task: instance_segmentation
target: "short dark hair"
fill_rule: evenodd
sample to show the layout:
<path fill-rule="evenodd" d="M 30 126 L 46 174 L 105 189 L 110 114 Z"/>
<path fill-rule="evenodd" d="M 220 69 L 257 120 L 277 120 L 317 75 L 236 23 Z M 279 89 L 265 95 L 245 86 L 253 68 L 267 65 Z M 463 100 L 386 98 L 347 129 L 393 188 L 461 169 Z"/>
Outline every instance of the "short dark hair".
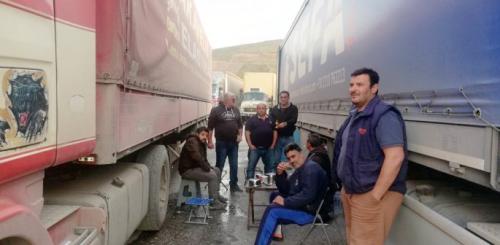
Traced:
<path fill-rule="evenodd" d="M 314 133 L 310 133 L 308 136 L 307 142 L 313 147 L 315 148 L 320 146 L 324 143 L 322 139 L 318 134 Z"/>
<path fill-rule="evenodd" d="M 284 90 L 280 92 L 279 95 L 284 94 L 285 94 L 289 97 L 290 97 L 290 93 L 288 91 Z"/>
<path fill-rule="evenodd" d="M 351 77 L 353 77 L 361 75 L 368 75 L 370 79 L 370 87 L 374 85 L 379 83 L 379 77 L 378 73 L 374 70 L 369 68 L 364 68 L 366 67 L 358 69 L 351 73 Z"/>
<path fill-rule="evenodd" d="M 284 153 L 285 155 L 289 152 L 294 150 L 300 152 L 302 152 L 302 150 L 300 146 L 298 144 L 294 143 L 291 143 L 287 145 L 284 149 Z"/>
<path fill-rule="evenodd" d="M 209 131 L 207 127 L 203 126 L 200 127 L 196 129 L 196 133 L 199 134 L 203 132 L 205 132 L 209 133 Z"/>

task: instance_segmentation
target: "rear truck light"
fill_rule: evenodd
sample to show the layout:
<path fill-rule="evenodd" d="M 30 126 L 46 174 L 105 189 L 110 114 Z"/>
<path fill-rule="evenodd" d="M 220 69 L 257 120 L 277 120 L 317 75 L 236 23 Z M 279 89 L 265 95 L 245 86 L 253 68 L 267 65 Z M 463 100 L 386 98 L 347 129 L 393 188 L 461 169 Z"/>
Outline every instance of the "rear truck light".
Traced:
<path fill-rule="evenodd" d="M 97 160 L 97 154 L 92 154 L 87 156 L 81 157 L 77 160 L 78 163 L 87 164 L 96 164 Z"/>

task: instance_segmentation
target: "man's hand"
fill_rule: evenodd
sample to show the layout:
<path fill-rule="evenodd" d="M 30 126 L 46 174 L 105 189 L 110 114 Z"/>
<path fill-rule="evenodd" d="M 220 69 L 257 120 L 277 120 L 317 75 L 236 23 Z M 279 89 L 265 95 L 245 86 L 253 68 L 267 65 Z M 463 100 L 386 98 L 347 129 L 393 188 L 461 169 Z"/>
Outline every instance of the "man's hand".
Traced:
<path fill-rule="evenodd" d="M 208 142 L 208 148 L 210 149 L 214 149 L 214 146 L 213 142 Z"/>
<path fill-rule="evenodd" d="M 271 145 L 269 148 L 269 150 L 274 150 L 275 146 L 276 145 Z"/>
<path fill-rule="evenodd" d="M 284 162 L 282 162 L 278 164 L 277 169 L 277 174 L 280 175 L 284 173 L 288 167 L 288 163 Z"/>
<path fill-rule="evenodd" d="M 382 149 L 385 157 L 380 174 L 374 187 L 369 194 L 376 200 L 380 201 L 388 190 L 396 178 L 399 172 L 401 167 L 404 160 L 405 155 L 404 150 L 402 146 L 393 146 Z"/>
<path fill-rule="evenodd" d="M 242 136 L 240 135 L 238 135 L 236 140 L 238 144 L 239 143 L 242 141 Z"/>
<path fill-rule="evenodd" d="M 383 195 L 381 195 L 372 190 L 372 192 L 371 190 L 368 194 L 372 196 L 375 200 L 379 201 L 381 200 Z"/>
<path fill-rule="evenodd" d="M 256 149 L 255 145 L 251 144 L 250 146 L 249 144 L 249 149 L 251 150 L 255 150 Z"/>
<path fill-rule="evenodd" d="M 280 129 L 286 127 L 287 123 L 286 122 L 282 122 L 276 125 L 277 130 L 278 129 Z"/>
<path fill-rule="evenodd" d="M 284 198 L 282 196 L 278 195 L 273 201 L 273 203 L 283 206 L 284 206 Z"/>

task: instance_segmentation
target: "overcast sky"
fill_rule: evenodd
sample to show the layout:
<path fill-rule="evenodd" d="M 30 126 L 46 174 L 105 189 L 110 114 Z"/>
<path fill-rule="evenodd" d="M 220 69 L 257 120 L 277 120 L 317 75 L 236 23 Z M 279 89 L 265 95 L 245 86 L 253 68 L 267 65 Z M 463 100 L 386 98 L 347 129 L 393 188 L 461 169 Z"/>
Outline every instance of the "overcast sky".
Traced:
<path fill-rule="evenodd" d="M 211 45 L 213 49 L 243 44 L 284 38 L 300 8 L 304 0 L 194 0 L 204 27 Z"/>

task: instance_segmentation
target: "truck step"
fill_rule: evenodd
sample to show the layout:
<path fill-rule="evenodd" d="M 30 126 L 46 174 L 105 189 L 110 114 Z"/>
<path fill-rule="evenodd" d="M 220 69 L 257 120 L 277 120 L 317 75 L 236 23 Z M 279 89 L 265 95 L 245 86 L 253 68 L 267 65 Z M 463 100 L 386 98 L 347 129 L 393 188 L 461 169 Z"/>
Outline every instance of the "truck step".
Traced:
<path fill-rule="evenodd" d="M 44 205 L 43 209 L 42 210 L 40 219 L 44 227 L 47 229 L 51 227 L 58 222 L 76 211 L 80 208 L 79 206 L 59 205 Z"/>
<path fill-rule="evenodd" d="M 87 245 L 91 244 L 96 241 L 96 239 L 98 232 L 96 228 L 88 227 L 79 227 L 74 230 L 75 239 L 68 243 L 66 244 L 73 245 Z"/>
<path fill-rule="evenodd" d="M 500 244 L 500 223 L 488 223 L 474 222 L 471 222 L 467 223 L 467 228 L 483 238 L 484 239 L 493 244 Z"/>

